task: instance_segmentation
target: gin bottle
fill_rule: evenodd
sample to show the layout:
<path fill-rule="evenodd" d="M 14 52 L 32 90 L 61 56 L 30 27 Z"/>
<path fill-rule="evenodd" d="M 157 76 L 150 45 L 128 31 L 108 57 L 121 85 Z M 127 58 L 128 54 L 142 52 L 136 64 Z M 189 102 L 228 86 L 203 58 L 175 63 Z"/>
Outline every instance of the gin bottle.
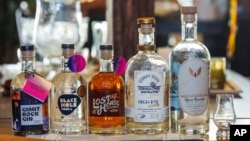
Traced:
<path fill-rule="evenodd" d="M 204 134 L 208 132 L 209 128 L 209 109 L 208 111 L 209 103 L 209 74 L 210 54 L 206 46 L 197 40 L 197 8 L 192 6 L 188 7 L 182 7 L 181 10 L 182 36 L 182 40 L 175 46 L 170 54 L 171 78 L 170 96 L 171 114 L 171 131 L 176 133 L 185 134 Z"/>
<path fill-rule="evenodd" d="M 113 67 L 113 49 L 112 45 L 100 45 L 100 68 L 99 73 L 93 76 L 89 82 L 88 88 L 89 104 L 89 127 L 90 133 L 101 134 L 121 134 L 125 133 L 125 103 L 124 98 L 125 94 L 124 89 L 124 82 L 122 77 L 114 72 Z"/>
<path fill-rule="evenodd" d="M 50 132 L 54 133 L 65 134 L 79 134 L 86 133 L 87 131 L 87 82 L 83 76 L 80 73 L 72 72 L 69 67 L 70 63 L 69 62 L 70 57 L 74 55 L 74 44 L 62 44 L 62 71 L 57 74 L 54 77 L 51 81 L 53 85 L 49 99 L 49 105 L 50 127 Z"/>
<path fill-rule="evenodd" d="M 45 93 L 46 90 L 41 92 L 35 91 L 30 92 L 25 89 L 29 88 L 32 85 L 33 88 L 41 88 L 42 91 L 44 87 L 39 87 L 43 83 L 39 79 L 43 80 L 43 77 L 35 71 L 34 54 L 34 45 L 24 45 L 20 47 L 21 53 L 21 73 L 14 77 L 11 83 L 11 93 L 12 115 L 12 126 L 13 134 L 18 135 L 42 134 L 47 133 L 49 129 L 48 114 L 48 101 L 47 97 L 49 92 L 49 90 Z M 38 97 L 42 95 L 46 96 L 41 99 Z"/>
<path fill-rule="evenodd" d="M 150 17 L 144 17 L 137 20 L 139 36 L 139 44 L 137 47 L 138 51 L 137 54 L 130 58 L 127 64 L 127 68 L 125 74 L 125 80 L 126 102 L 126 129 L 128 133 L 143 134 L 154 134 L 167 133 L 169 126 L 169 114 L 168 99 L 169 95 L 168 78 L 169 68 L 166 60 L 155 52 L 154 35 L 154 29 L 155 19 Z"/>

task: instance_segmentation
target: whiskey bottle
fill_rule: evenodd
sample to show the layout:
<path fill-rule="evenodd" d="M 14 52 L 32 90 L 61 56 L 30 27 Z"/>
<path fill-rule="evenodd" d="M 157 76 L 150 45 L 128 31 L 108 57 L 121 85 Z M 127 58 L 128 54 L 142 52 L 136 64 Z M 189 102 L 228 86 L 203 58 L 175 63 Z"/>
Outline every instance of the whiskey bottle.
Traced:
<path fill-rule="evenodd" d="M 80 73 L 72 72 L 69 67 L 71 65 L 69 60 L 74 54 L 74 44 L 62 44 L 62 71 L 57 74 L 54 77 L 51 81 L 53 85 L 49 99 L 49 106 L 50 128 L 50 133 L 69 134 L 78 134 L 87 133 L 87 82 L 83 76 Z"/>
<path fill-rule="evenodd" d="M 13 134 L 16 135 L 42 134 L 47 133 L 49 129 L 48 112 L 48 96 L 49 90 L 40 92 L 38 91 L 34 91 L 30 92 L 25 89 L 29 88 L 32 85 L 33 88 L 39 88 L 42 90 L 43 88 L 38 86 L 43 84 L 37 79 L 43 79 L 43 77 L 35 71 L 34 52 L 34 45 L 24 45 L 20 47 L 21 53 L 21 73 L 14 77 L 11 83 L 11 93 L 12 115 L 12 126 Z M 46 96 L 41 99 L 37 98 L 42 95 Z M 37 83 L 31 83 L 35 81 Z"/>
<path fill-rule="evenodd" d="M 138 53 L 128 60 L 125 76 L 126 108 L 126 129 L 128 133 L 143 134 L 154 134 L 167 133 L 169 126 L 169 100 L 168 102 L 169 92 L 168 80 L 169 74 L 169 68 L 166 60 L 155 52 L 154 35 L 154 29 L 155 19 L 150 17 L 146 17 L 142 18 L 138 18 L 137 23 L 139 27 L 138 31 L 139 33 L 139 44 L 137 47 Z"/>
<path fill-rule="evenodd" d="M 209 103 L 209 74 L 210 54 L 206 46 L 197 40 L 197 7 L 193 6 L 188 7 L 181 7 L 182 39 L 179 43 L 175 46 L 170 54 L 171 78 L 170 96 L 171 114 L 171 131 L 175 133 L 186 134 L 204 134 L 208 132 L 209 128 L 209 109 L 208 111 Z"/>
<path fill-rule="evenodd" d="M 121 134 L 125 133 L 125 102 L 124 95 L 125 97 L 124 86 L 124 81 L 122 77 L 114 72 L 113 67 L 113 49 L 112 45 L 100 45 L 100 69 L 98 73 L 93 76 L 89 82 L 88 88 L 89 104 L 89 127 L 90 133 L 101 134 Z"/>

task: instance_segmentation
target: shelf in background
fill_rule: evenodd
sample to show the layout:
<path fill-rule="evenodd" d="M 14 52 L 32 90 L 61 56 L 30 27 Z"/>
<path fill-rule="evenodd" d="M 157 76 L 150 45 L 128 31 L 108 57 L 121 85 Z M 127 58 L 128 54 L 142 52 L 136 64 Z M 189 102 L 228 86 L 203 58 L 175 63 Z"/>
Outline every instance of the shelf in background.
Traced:
<path fill-rule="evenodd" d="M 224 86 L 224 89 L 210 89 L 210 94 L 238 94 L 243 92 L 241 88 L 231 80 L 227 80 Z"/>

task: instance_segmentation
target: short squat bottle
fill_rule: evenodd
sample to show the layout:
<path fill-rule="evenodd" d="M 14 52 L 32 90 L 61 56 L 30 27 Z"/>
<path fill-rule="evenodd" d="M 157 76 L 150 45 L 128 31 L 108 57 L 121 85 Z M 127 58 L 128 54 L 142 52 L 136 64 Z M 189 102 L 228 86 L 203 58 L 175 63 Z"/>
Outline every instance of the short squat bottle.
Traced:
<path fill-rule="evenodd" d="M 69 134 L 78 134 L 87 133 L 87 82 L 84 78 L 80 73 L 72 72 L 69 67 L 69 61 L 70 57 L 74 55 L 74 44 L 62 44 L 62 71 L 57 74 L 54 77 L 51 81 L 53 85 L 52 87 L 51 94 L 49 98 L 49 105 L 50 127 L 50 133 Z"/>
<path fill-rule="evenodd" d="M 40 81 L 36 81 L 38 77 L 38 79 L 43 79 L 43 77 L 35 71 L 34 64 L 34 45 L 24 45 L 20 47 L 21 53 L 21 73 L 14 77 L 11 83 L 11 93 L 12 115 L 12 129 L 14 134 L 17 135 L 43 134 L 48 132 L 49 128 L 48 115 L 48 101 L 47 96 L 42 99 L 38 98 L 42 95 L 48 95 L 48 93 L 41 93 L 38 91 L 34 91 L 31 93 L 25 90 L 32 85 L 33 88 L 39 88 L 40 84 Z M 35 80 L 37 83 L 30 84 L 34 81 L 31 80 Z M 34 95 L 38 96 L 38 97 L 34 97 Z"/>
<path fill-rule="evenodd" d="M 99 73 L 93 76 L 89 82 L 88 88 L 89 100 L 89 127 L 90 133 L 101 134 L 121 134 L 125 133 L 125 113 L 124 108 L 125 110 L 124 93 L 124 82 L 121 76 L 117 74 L 113 70 L 113 45 L 100 45 L 100 68 Z"/>
<path fill-rule="evenodd" d="M 137 22 L 139 26 L 138 33 L 139 31 L 139 44 L 137 47 L 138 53 L 128 60 L 125 76 L 126 106 L 126 129 L 129 133 L 144 134 L 154 134 L 167 133 L 169 126 L 169 114 L 168 99 L 169 95 L 168 78 L 169 69 L 166 60 L 155 52 L 154 35 L 154 29 L 155 19 L 150 17 L 143 18 L 139 18 Z"/>
<path fill-rule="evenodd" d="M 170 99 L 171 97 L 171 131 L 175 133 L 186 134 L 204 134 L 208 132 L 209 128 L 209 109 L 208 111 L 209 103 L 209 78 L 210 54 L 206 46 L 197 40 L 197 7 L 191 6 L 186 7 L 182 7 L 181 10 L 182 36 L 182 40 L 175 46 L 170 54 L 171 78 Z"/>

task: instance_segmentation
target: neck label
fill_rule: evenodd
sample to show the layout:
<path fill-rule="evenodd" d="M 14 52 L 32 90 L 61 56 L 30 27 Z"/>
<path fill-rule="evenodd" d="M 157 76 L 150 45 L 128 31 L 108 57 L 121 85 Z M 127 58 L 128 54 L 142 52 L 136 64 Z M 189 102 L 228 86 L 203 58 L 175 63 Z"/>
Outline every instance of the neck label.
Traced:
<path fill-rule="evenodd" d="M 73 72 L 79 72 L 83 71 L 86 65 L 86 61 L 83 56 L 79 54 L 76 54 L 74 55 L 69 58 L 68 65 L 69 69 Z"/>

